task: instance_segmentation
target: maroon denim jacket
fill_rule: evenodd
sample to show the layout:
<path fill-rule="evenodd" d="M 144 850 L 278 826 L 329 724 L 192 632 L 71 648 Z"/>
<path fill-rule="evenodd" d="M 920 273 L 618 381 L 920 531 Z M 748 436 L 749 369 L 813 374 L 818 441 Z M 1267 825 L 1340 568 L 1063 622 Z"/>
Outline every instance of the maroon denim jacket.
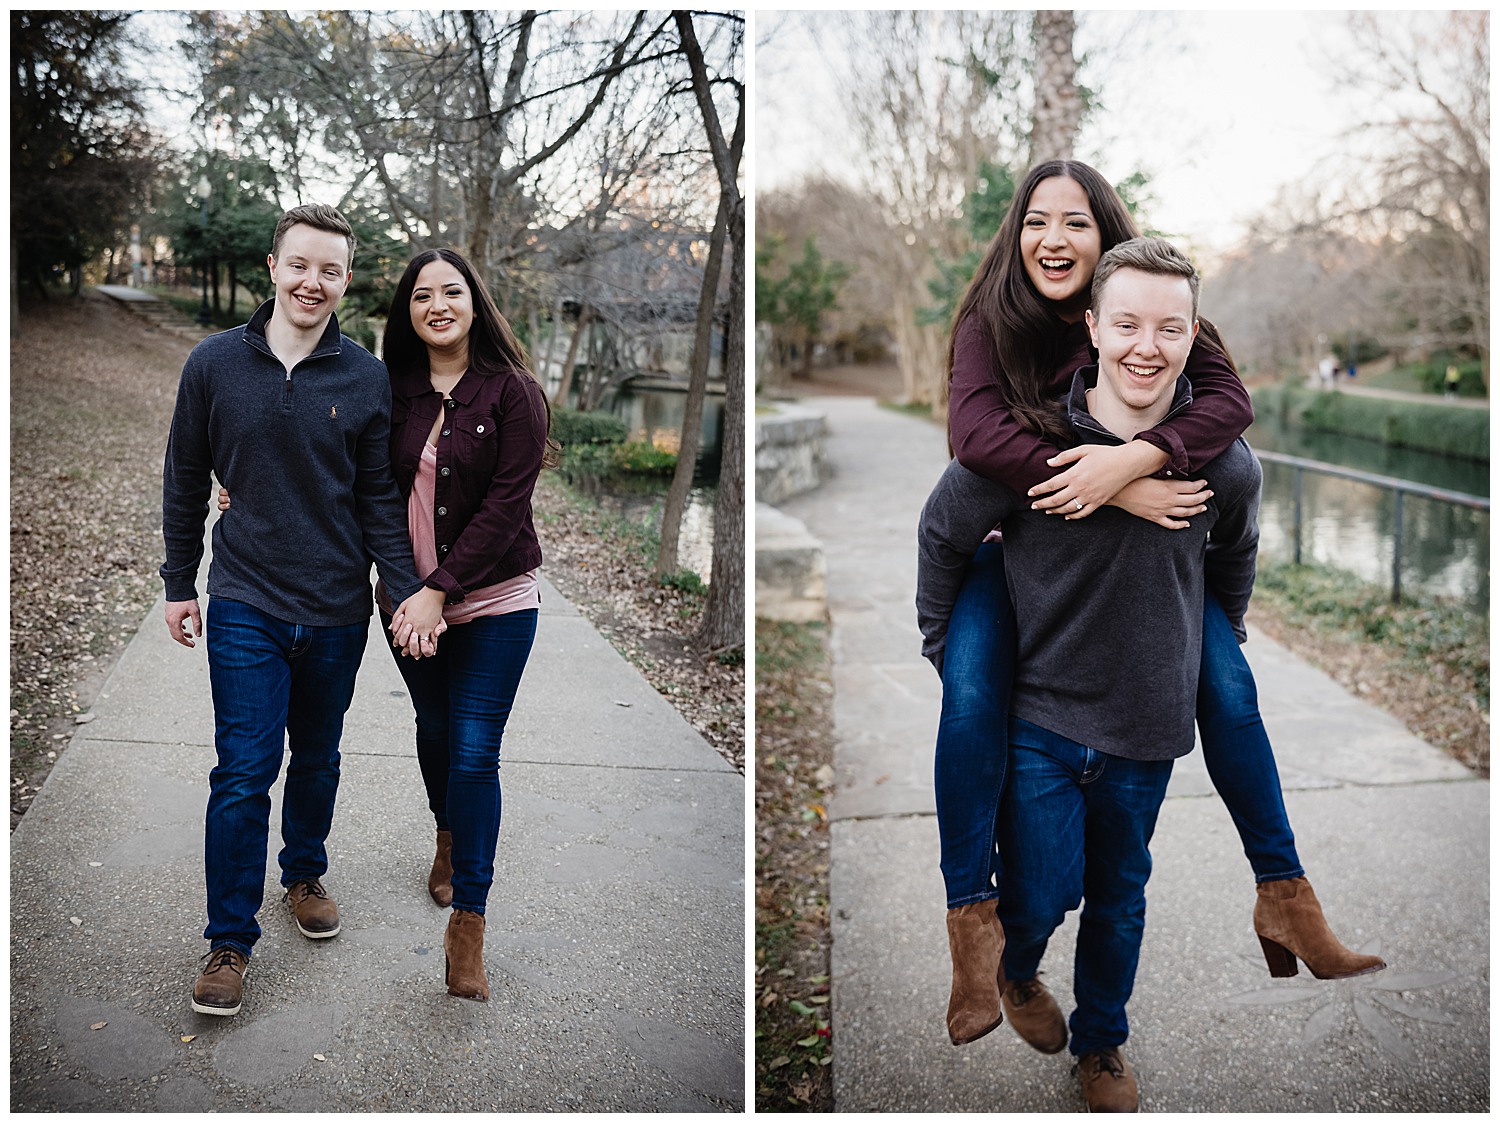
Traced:
<path fill-rule="evenodd" d="M 1023 493 L 1061 471 L 1044 463 L 1059 451 L 1013 417 L 996 377 L 996 355 L 989 334 L 976 316 L 961 323 L 955 336 L 948 422 L 955 457 L 967 470 Z M 1159 426 L 1136 435 L 1167 453 L 1170 461 L 1158 475 L 1188 478 L 1231 446 L 1253 421 L 1253 408 L 1243 383 L 1224 357 L 1195 341 L 1184 371 L 1192 386 L 1193 406 Z M 1069 324 L 1063 349 L 1067 357 L 1055 373 L 1050 388 L 1053 397 L 1065 395 L 1078 368 L 1094 363 L 1085 324 Z"/>
<path fill-rule="evenodd" d="M 425 584 L 445 590 L 447 603 L 461 603 L 469 592 L 536 569 L 543 559 L 532 520 L 531 497 L 540 468 L 547 435 L 547 411 L 542 389 L 530 375 L 515 370 L 487 376 L 469 369 L 446 398 L 432 389 L 426 374 L 391 374 L 392 394 L 391 461 L 401 494 L 409 500 L 424 443 L 440 410 L 446 418 L 436 444 L 435 531 L 439 568 L 423 576 Z"/>

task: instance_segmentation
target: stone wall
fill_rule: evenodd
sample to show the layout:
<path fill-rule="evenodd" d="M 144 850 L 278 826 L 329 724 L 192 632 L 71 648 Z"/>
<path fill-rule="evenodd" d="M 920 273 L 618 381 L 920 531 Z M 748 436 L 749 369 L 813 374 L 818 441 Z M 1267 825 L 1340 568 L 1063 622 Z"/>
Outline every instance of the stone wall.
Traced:
<path fill-rule="evenodd" d="M 756 416 L 756 498 L 758 502 L 774 504 L 817 487 L 821 481 L 824 435 L 826 431 L 826 419 L 822 413 L 802 405 L 787 403 L 777 403 L 769 406 L 757 406 L 758 411 L 763 408 L 769 411 Z"/>

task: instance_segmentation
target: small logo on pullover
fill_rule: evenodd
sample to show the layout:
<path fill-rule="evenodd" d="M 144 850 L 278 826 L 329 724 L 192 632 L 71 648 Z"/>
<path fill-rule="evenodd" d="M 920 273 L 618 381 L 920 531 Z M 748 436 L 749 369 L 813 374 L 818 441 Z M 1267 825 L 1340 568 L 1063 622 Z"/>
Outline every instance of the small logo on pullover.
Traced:
<path fill-rule="evenodd" d="M 336 405 L 331 407 L 330 416 L 332 419 L 337 417 Z"/>

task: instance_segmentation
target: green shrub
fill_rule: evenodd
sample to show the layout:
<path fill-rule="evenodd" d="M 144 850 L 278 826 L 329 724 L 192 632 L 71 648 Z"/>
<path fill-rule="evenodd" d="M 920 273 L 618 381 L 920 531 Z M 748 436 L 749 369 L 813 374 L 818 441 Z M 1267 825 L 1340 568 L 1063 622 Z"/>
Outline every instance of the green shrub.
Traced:
<path fill-rule="evenodd" d="M 614 445 L 585 443 L 571 444 L 564 443 L 563 448 L 563 457 L 562 470 L 566 476 L 605 476 L 611 474 L 614 469 L 613 454 Z"/>
<path fill-rule="evenodd" d="M 675 472 L 678 458 L 676 454 L 664 451 L 645 441 L 634 441 L 613 446 L 610 450 L 612 463 L 617 471 L 644 475 L 669 475 Z"/>
<path fill-rule="evenodd" d="M 694 570 L 682 569 L 673 574 L 663 576 L 659 578 L 659 585 L 675 588 L 690 595 L 701 596 L 706 595 L 708 587 Z"/>
<path fill-rule="evenodd" d="M 1434 356 L 1430 362 L 1412 365 L 1408 369 L 1424 388 L 1433 393 L 1444 393 L 1447 389 L 1446 378 L 1448 365 L 1456 365 L 1459 370 L 1459 379 L 1456 393 L 1461 397 L 1483 398 L 1488 394 L 1483 381 L 1482 364 L 1477 360 L 1459 360 L 1454 356 L 1439 354 Z"/>
<path fill-rule="evenodd" d="M 611 444 L 625 442 L 630 429 L 623 420 L 609 413 L 579 411 L 555 406 L 552 413 L 552 436 L 566 448 L 596 444 Z"/>
<path fill-rule="evenodd" d="M 1284 423 L 1298 424 L 1312 430 L 1363 438 L 1399 447 L 1485 462 L 1489 460 L 1489 411 L 1444 404 L 1440 401 L 1426 402 L 1370 397 L 1285 384 L 1252 392 L 1257 412 L 1278 414 Z"/>

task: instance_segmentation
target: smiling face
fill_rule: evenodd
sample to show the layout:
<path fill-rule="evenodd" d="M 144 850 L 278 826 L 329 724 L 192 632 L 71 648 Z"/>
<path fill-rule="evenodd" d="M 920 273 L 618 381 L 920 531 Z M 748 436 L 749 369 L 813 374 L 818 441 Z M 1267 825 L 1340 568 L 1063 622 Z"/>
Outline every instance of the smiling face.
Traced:
<path fill-rule="evenodd" d="M 1078 181 L 1062 176 L 1053 176 L 1038 183 L 1027 202 L 1020 238 L 1020 252 L 1027 275 L 1038 293 L 1053 304 L 1064 319 L 1077 321 L 1088 304 L 1089 287 L 1101 253 L 1101 237 L 1086 193 Z"/>
<path fill-rule="evenodd" d="M 345 235 L 298 223 L 285 231 L 275 255 L 267 258 L 275 293 L 275 314 L 300 333 L 320 333 L 347 290 L 351 275 L 349 241 Z"/>
<path fill-rule="evenodd" d="M 1099 353 L 1099 379 L 1090 400 L 1090 410 L 1101 423 L 1123 437 L 1155 425 L 1170 408 L 1177 379 L 1184 369 L 1198 327 L 1193 310 L 1193 292 L 1187 277 L 1151 273 L 1125 266 L 1109 276 L 1096 300 L 1097 307 L 1086 314 L 1091 339 Z"/>
<path fill-rule="evenodd" d="M 474 310 L 472 293 L 460 270 L 447 261 L 438 258 L 423 267 L 416 278 L 409 304 L 413 327 L 417 335 L 431 350 L 454 354 L 461 348 L 466 350 L 474 319 Z"/>

